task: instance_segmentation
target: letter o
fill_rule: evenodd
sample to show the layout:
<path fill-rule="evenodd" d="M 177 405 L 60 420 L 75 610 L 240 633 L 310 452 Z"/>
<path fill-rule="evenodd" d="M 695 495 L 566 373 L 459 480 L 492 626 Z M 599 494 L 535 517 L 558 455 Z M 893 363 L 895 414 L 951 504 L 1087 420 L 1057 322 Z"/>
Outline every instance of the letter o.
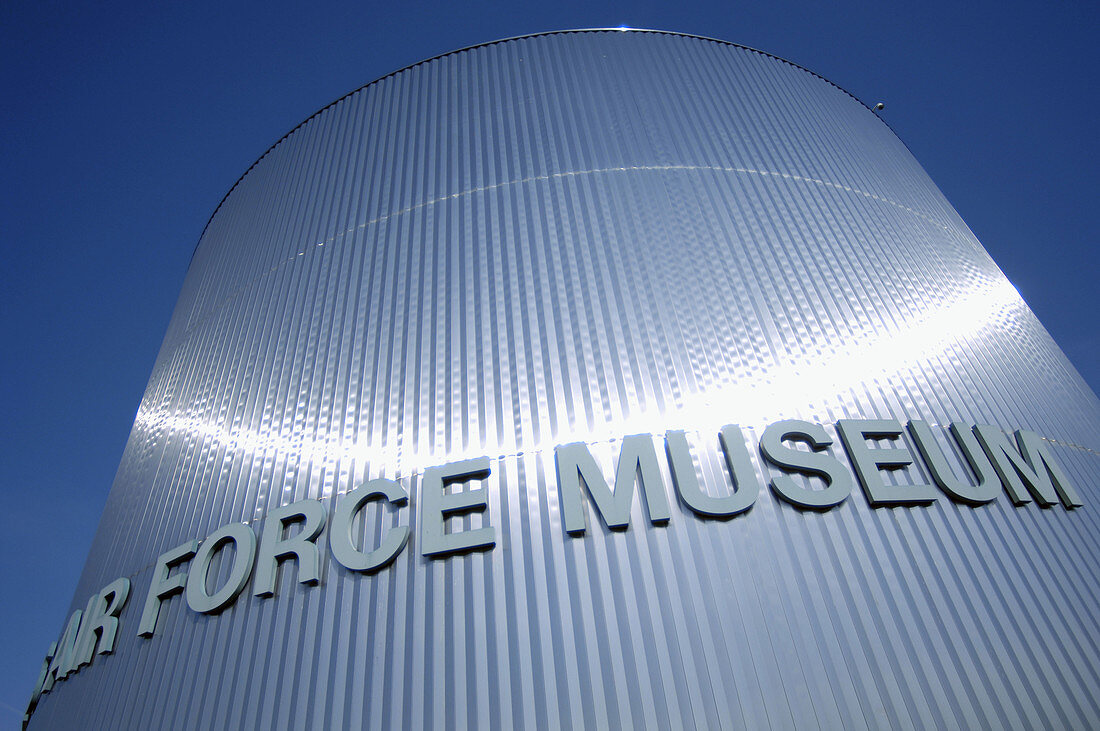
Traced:
<path fill-rule="evenodd" d="M 254 531 L 244 523 L 231 523 L 220 528 L 206 538 L 192 560 L 185 592 L 187 604 L 194 611 L 204 613 L 214 613 L 222 611 L 240 594 L 252 573 L 256 551 L 256 539 Z M 224 585 L 212 594 L 207 593 L 207 576 L 213 556 L 227 544 L 232 542 L 236 548 L 230 575 Z"/>

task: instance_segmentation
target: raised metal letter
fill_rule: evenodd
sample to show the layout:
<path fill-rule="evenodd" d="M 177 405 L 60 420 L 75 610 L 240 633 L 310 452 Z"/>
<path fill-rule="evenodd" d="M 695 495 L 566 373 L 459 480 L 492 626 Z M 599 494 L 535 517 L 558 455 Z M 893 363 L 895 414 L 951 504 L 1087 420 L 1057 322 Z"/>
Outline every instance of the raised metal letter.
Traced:
<path fill-rule="evenodd" d="M 624 437 L 616 467 L 614 492 L 610 489 L 588 447 L 583 443 L 572 443 L 555 448 L 555 459 L 564 526 L 567 533 L 572 535 L 583 534 L 586 529 L 586 513 L 582 499 L 581 488 L 582 481 L 607 526 L 612 529 L 626 529 L 629 524 L 635 481 L 640 480 L 651 522 L 655 524 L 666 523 L 670 517 L 670 510 L 651 435 L 639 434 Z"/>
<path fill-rule="evenodd" d="M 820 477 L 826 481 L 826 488 L 821 490 L 811 490 L 798 485 L 789 475 L 780 475 L 771 480 L 770 486 L 781 498 L 797 506 L 821 510 L 829 509 L 843 502 L 849 496 L 852 486 L 852 476 L 836 458 L 822 452 L 834 442 L 822 426 L 799 420 L 785 420 L 768 425 L 761 437 L 759 446 L 762 454 L 768 461 L 784 470 Z M 815 451 L 803 452 L 786 446 L 782 443 L 787 440 L 804 441 Z"/>
<path fill-rule="evenodd" d="M 171 568 L 189 560 L 194 556 L 199 544 L 198 540 L 191 540 L 160 555 L 154 568 L 147 597 L 139 624 L 138 636 L 149 638 L 154 634 L 162 601 L 184 590 L 189 572 L 181 570 L 170 577 Z"/>
<path fill-rule="evenodd" d="M 123 577 L 116 580 L 91 597 L 85 608 L 77 643 L 74 652 L 74 668 L 78 669 L 82 666 L 91 663 L 95 654 L 108 654 L 113 651 L 118 628 L 118 617 L 127 601 L 131 586 L 128 578 Z"/>
<path fill-rule="evenodd" d="M 72 664 L 75 646 L 79 632 L 79 628 L 83 614 L 83 610 L 77 609 L 72 613 L 60 640 L 58 641 L 52 661 L 48 669 L 43 687 L 43 692 L 49 692 L 56 681 L 65 679 L 74 669 Z"/>
<path fill-rule="evenodd" d="M 1014 438 L 1020 450 L 1013 448 L 1006 435 L 996 427 L 985 425 L 974 426 L 974 431 L 993 464 L 1006 490 L 1015 504 L 1021 505 L 1031 501 L 1028 490 L 1042 507 L 1051 507 L 1060 497 L 1064 506 L 1069 509 L 1081 506 L 1082 502 L 1077 492 L 1037 434 L 1024 430 L 1017 430 Z"/>
<path fill-rule="evenodd" d="M 729 517 L 745 511 L 752 507 L 759 492 L 759 486 L 741 430 L 735 425 L 722 426 L 719 437 L 727 468 L 734 490 L 732 495 L 717 497 L 705 494 L 696 475 L 684 431 L 668 431 L 665 436 L 666 448 L 675 489 L 685 505 L 696 514 L 715 517 Z"/>
<path fill-rule="evenodd" d="M 320 556 L 316 541 L 325 525 L 326 513 L 324 506 L 319 500 L 306 499 L 269 511 L 266 517 L 259 548 L 254 591 L 254 596 L 265 597 L 273 596 L 276 590 L 278 569 L 280 562 L 292 557 L 298 561 L 298 582 L 306 584 L 316 584 L 320 579 Z M 304 523 L 294 536 L 285 536 L 286 528 L 297 522 Z"/>
<path fill-rule="evenodd" d="M 408 503 L 408 495 L 398 482 L 380 478 L 371 481 L 351 491 L 340 499 L 334 512 L 329 535 L 329 544 L 334 557 L 339 563 L 349 570 L 368 572 L 376 571 L 392 562 L 405 546 L 409 538 L 410 528 L 404 525 L 392 528 L 383 539 L 378 547 L 372 551 L 364 552 L 356 548 L 352 534 L 354 516 L 371 500 L 384 499 L 392 504 L 401 505 Z"/>
<path fill-rule="evenodd" d="M 890 419 L 870 420 L 843 419 L 837 422 L 837 427 L 865 494 L 872 507 L 923 504 L 927 504 L 938 498 L 938 492 L 934 486 L 927 484 L 905 485 L 886 485 L 879 469 L 896 470 L 913 464 L 913 457 L 907 448 L 869 448 L 866 440 L 898 439 L 903 431 L 900 423 Z"/>
<path fill-rule="evenodd" d="M 55 655 L 57 647 L 57 642 L 52 642 L 41 666 L 40 672 L 26 710 L 23 723 L 25 728 L 38 703 L 40 697 L 44 690 L 49 670 L 52 664 L 52 660 Z"/>
<path fill-rule="evenodd" d="M 422 505 L 420 534 L 423 556 L 441 556 L 478 549 L 487 549 L 495 546 L 495 529 L 490 525 L 475 530 L 447 533 L 445 523 L 446 517 L 468 513 L 486 511 L 488 507 L 485 488 L 454 493 L 446 493 L 447 485 L 474 480 L 484 480 L 490 473 L 490 463 L 488 457 L 482 457 L 426 469 L 422 479 Z"/>
<path fill-rule="evenodd" d="M 207 537 L 195 555 L 191 572 L 187 580 L 185 593 L 187 604 L 192 610 L 203 613 L 217 613 L 226 608 L 242 591 L 252 571 L 256 552 L 256 538 L 252 529 L 244 523 L 231 523 L 220 528 Z M 208 594 L 206 585 L 210 564 L 215 553 L 228 543 L 234 543 L 235 549 L 230 574 L 224 585 L 212 594 Z"/>
<path fill-rule="evenodd" d="M 908 428 L 936 484 L 948 495 L 955 500 L 972 505 L 980 505 L 994 500 L 1000 489 L 994 469 L 971 430 L 960 422 L 951 422 L 949 429 L 950 433 L 960 448 L 964 461 L 976 478 L 976 484 L 971 485 L 968 480 L 956 478 L 928 423 L 924 421 L 912 420 L 908 422 Z"/>

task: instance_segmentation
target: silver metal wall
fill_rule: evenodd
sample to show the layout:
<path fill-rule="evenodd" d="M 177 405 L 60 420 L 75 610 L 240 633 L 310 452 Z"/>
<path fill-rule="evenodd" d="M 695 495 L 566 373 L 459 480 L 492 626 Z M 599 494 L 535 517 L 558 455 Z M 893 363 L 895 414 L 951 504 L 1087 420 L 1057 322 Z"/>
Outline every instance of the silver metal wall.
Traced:
<path fill-rule="evenodd" d="M 810 72 L 765 54 L 711 40 L 654 32 L 574 32 L 506 40 L 439 57 L 380 79 L 319 112 L 272 148 L 227 195 L 200 241 L 137 418 L 72 607 L 120 575 L 134 581 L 116 649 L 43 695 L 31 728 L 616 727 L 1083 727 L 1100 723 L 1100 452 L 1100 403 L 895 134 L 856 99 Z M 629 531 L 610 532 L 590 509 L 587 535 L 569 538 L 561 523 L 552 448 L 584 440 L 610 475 L 622 436 L 686 428 L 708 490 L 725 491 L 716 429 L 737 422 L 755 439 L 766 424 L 790 416 L 827 424 L 844 417 L 967 421 L 1041 433 L 1083 496 L 1083 509 L 1016 507 L 1004 496 L 978 509 L 941 499 L 930 506 L 873 510 L 859 493 L 828 513 L 799 511 L 762 488 L 754 509 L 727 522 L 699 520 L 670 496 L 672 519 L 656 527 L 636 500 Z M 367 531 L 410 523 L 414 537 L 394 565 L 371 576 L 354 574 L 325 558 L 322 583 L 308 588 L 285 576 L 272 600 L 243 595 L 218 617 L 193 613 L 180 596 L 166 603 L 155 638 L 135 636 L 153 561 L 161 552 L 235 520 L 259 527 L 267 510 L 309 496 L 325 502 L 378 475 L 411 487 L 411 510 L 370 509 Z M 492 457 L 488 521 L 498 529 L 495 549 L 436 561 L 419 555 L 419 478 L 425 467 L 481 454 Z M 753 454 L 761 484 L 778 472 Z"/>

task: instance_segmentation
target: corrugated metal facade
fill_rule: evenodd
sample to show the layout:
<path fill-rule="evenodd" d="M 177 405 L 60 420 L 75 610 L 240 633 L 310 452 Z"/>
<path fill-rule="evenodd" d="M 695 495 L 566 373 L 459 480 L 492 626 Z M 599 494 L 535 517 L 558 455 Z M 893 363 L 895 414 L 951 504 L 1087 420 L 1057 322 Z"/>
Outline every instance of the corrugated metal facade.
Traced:
<path fill-rule="evenodd" d="M 653 32 L 572 32 L 513 39 L 445 55 L 382 78 L 332 105 L 294 130 L 250 169 L 214 214 L 197 248 L 72 606 L 121 575 L 134 581 L 115 649 L 41 697 L 31 728 L 616 727 L 1083 727 L 1100 723 L 1100 494 L 1100 404 L 949 204 L 886 125 L 849 94 L 803 69 L 759 52 L 711 40 Z M 981 423 L 1043 435 L 1084 499 L 1082 509 L 1014 507 L 1006 494 L 979 508 L 940 499 L 930 506 L 873 509 L 858 491 L 830 512 L 800 511 L 762 487 L 753 509 L 730 520 L 703 520 L 681 507 L 662 462 L 673 517 L 653 526 L 639 497 L 627 531 L 609 531 L 589 505 L 587 534 L 567 537 L 560 514 L 553 447 L 585 441 L 609 476 L 624 435 L 652 433 L 660 455 L 665 429 L 687 429 L 699 474 L 712 493 L 727 492 L 716 429 L 736 422 L 754 443 L 767 423 L 793 417 L 830 425 L 842 417 Z M 274 599 L 244 594 L 220 616 L 197 615 L 179 596 L 165 603 L 156 637 L 138 638 L 137 622 L 158 554 L 236 520 L 260 528 L 269 509 L 311 496 L 328 506 L 367 478 L 398 478 L 410 489 L 411 508 L 367 510 L 369 540 L 398 523 L 412 526 L 412 539 L 393 565 L 371 575 L 353 574 L 323 555 L 323 580 L 311 588 L 285 572 Z M 481 455 L 491 457 L 488 516 L 467 516 L 459 525 L 495 525 L 496 548 L 434 561 L 419 554 L 420 479 L 425 467 Z M 780 473 L 752 451 L 760 484 Z M 927 482 L 919 472 L 901 471 L 895 481 Z"/>

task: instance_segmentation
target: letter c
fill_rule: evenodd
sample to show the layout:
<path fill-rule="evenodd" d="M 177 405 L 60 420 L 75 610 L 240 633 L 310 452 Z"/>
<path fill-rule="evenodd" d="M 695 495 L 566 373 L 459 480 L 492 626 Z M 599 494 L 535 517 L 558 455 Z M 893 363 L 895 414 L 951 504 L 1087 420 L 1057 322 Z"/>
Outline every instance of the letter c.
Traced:
<path fill-rule="evenodd" d="M 407 525 L 397 526 L 389 531 L 375 550 L 365 552 L 356 548 L 352 533 L 352 524 L 355 515 L 371 500 L 384 499 L 394 505 L 405 505 L 408 501 L 408 494 L 396 481 L 380 478 L 368 482 L 351 491 L 339 500 L 333 515 L 329 542 L 334 558 L 343 566 L 351 571 L 373 572 L 383 568 L 395 559 L 405 546 L 411 532 Z"/>

